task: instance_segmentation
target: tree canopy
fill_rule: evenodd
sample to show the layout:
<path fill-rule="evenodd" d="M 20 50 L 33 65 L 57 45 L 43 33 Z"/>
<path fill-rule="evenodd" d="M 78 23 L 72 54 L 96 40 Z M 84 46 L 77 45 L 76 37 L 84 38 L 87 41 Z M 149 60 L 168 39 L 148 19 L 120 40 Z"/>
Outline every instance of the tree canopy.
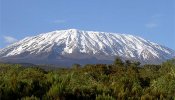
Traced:
<path fill-rule="evenodd" d="M 78 64 L 74 64 L 71 68 L 58 68 L 55 70 L 46 71 L 43 69 L 36 67 L 24 67 L 20 65 L 14 64 L 0 64 L 0 100 L 20 100 L 18 99 L 27 100 L 80 100 L 84 99 L 89 100 L 114 100 L 118 99 L 127 100 L 127 99 L 132 100 L 145 100 L 154 99 L 167 100 L 171 100 L 175 99 L 175 59 L 169 60 L 159 65 L 142 65 L 138 62 L 133 62 L 128 60 L 123 62 L 120 58 L 116 58 L 113 64 L 90 64 L 82 66 Z"/>

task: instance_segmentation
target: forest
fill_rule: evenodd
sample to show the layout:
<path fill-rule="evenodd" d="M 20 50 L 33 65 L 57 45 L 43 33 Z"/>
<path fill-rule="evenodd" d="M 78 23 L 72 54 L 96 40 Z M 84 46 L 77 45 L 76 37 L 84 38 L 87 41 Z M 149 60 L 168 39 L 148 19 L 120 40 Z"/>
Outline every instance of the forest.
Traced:
<path fill-rule="evenodd" d="M 52 70 L 46 70 L 36 66 L 24 67 L 19 64 L 8 64 L 0 63 L 0 100 L 175 100 L 175 59 L 168 60 L 159 65 L 154 65 L 150 64 L 142 65 L 138 62 L 130 61 L 129 60 L 123 61 L 119 58 L 116 58 L 113 64 L 88 64 L 82 66 L 78 64 L 74 64 L 71 68 L 59 68 Z"/>

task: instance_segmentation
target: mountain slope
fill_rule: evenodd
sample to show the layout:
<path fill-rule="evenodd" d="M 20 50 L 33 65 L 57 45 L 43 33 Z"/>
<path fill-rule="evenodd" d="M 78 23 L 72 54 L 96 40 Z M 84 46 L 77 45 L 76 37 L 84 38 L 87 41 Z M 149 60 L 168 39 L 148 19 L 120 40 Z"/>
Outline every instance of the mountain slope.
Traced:
<path fill-rule="evenodd" d="M 84 64 L 89 63 L 111 63 L 116 56 L 118 56 L 124 59 L 128 59 L 137 60 L 143 63 L 159 63 L 167 59 L 171 58 L 175 55 L 174 51 L 170 49 L 152 42 L 145 40 L 142 38 L 126 34 L 112 33 L 101 32 L 85 31 L 73 29 L 69 29 L 67 30 L 62 30 L 45 33 L 36 36 L 30 37 L 28 37 L 9 46 L 5 48 L 0 50 L 0 59 L 1 61 L 16 62 L 20 62 L 40 64 L 51 64 L 66 65 L 70 65 L 76 63 Z"/>

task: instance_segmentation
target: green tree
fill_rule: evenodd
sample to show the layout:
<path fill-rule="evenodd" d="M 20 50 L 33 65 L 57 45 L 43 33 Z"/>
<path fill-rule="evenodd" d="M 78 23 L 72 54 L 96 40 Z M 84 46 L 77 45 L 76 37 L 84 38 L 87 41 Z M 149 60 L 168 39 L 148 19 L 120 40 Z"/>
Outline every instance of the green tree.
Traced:
<path fill-rule="evenodd" d="M 123 67 L 124 66 L 124 62 L 118 57 L 116 57 L 114 61 L 114 65 L 118 67 Z"/>

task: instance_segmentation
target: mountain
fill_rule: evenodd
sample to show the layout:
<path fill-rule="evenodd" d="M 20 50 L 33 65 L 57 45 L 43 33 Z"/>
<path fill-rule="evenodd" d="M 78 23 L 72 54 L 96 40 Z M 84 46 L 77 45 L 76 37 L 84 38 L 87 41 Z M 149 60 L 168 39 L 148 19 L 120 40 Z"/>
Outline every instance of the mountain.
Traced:
<path fill-rule="evenodd" d="M 175 51 L 166 47 L 162 46 L 139 37 L 127 34 L 111 33 L 103 32 L 85 31 L 74 29 L 70 29 L 66 30 L 61 30 L 45 33 L 35 36 L 25 38 L 19 41 L 0 50 L 0 61 L 7 62 L 22 63 L 45 64 L 52 64 L 65 66 L 69 66 L 75 63 L 83 64 L 106 63 L 112 63 L 115 57 L 120 57 L 124 60 L 128 59 L 129 60 L 136 60 L 142 63 L 161 63 L 161 62 L 171 58 L 175 56 Z"/>

